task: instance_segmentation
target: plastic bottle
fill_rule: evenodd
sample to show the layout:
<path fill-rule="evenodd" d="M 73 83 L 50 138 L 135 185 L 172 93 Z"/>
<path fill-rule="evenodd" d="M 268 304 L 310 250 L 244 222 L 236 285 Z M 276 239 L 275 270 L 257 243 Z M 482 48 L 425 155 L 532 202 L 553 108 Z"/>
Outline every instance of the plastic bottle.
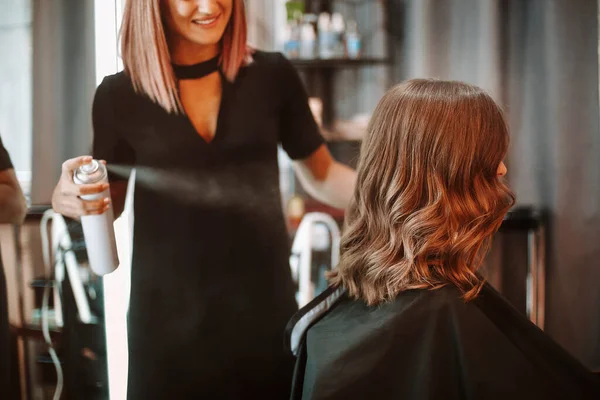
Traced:
<path fill-rule="evenodd" d="M 291 59 L 299 58 L 300 46 L 300 41 L 298 24 L 296 20 L 292 20 L 286 25 L 284 33 L 284 52 L 287 57 Z"/>
<path fill-rule="evenodd" d="M 119 263 L 113 224 L 114 220 L 113 208 L 109 208 L 104 213 L 97 215 L 86 215 L 81 217 L 81 221 L 88 255 L 88 261 L 93 272 L 100 276 L 108 274 L 117 269 Z M 80 167 L 74 172 L 74 182 L 77 184 L 92 184 L 104 182 L 108 183 L 107 171 L 105 165 L 93 159 L 91 162 Z M 95 194 L 80 196 L 84 200 L 96 200 L 110 197 L 110 192 L 107 188 L 105 191 Z"/>
<path fill-rule="evenodd" d="M 346 45 L 348 57 L 352 59 L 356 59 L 360 58 L 361 52 L 361 37 L 359 33 L 358 34 L 357 23 L 354 21 L 349 21 L 346 33 Z"/>
<path fill-rule="evenodd" d="M 305 59 L 314 59 L 316 55 L 316 35 L 312 24 L 306 22 L 301 25 L 300 44 L 300 58 Z"/>
<path fill-rule="evenodd" d="M 330 17 L 328 13 L 322 13 L 319 15 L 318 24 L 319 58 L 326 59 L 334 58 L 335 56 L 334 52 L 335 38 L 334 32 L 332 30 Z"/>
<path fill-rule="evenodd" d="M 344 58 L 346 53 L 344 37 L 345 35 L 345 24 L 343 16 L 339 13 L 333 13 L 331 20 L 331 30 L 333 33 L 333 49 L 334 57 L 339 58 Z"/>

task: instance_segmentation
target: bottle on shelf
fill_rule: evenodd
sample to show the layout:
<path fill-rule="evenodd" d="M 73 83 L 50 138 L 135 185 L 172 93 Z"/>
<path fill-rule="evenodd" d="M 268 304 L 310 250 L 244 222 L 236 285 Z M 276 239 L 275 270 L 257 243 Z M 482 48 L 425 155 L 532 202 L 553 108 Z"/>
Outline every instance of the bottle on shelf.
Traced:
<path fill-rule="evenodd" d="M 287 23 L 284 30 L 284 52 L 287 57 L 291 59 L 295 59 L 299 58 L 300 54 L 300 29 L 298 21 L 295 17 Z"/>
<path fill-rule="evenodd" d="M 346 38 L 346 46 L 348 58 L 352 59 L 356 59 L 360 58 L 361 54 L 361 37 L 358 31 L 357 24 L 355 21 L 349 21 L 347 25 Z"/>
<path fill-rule="evenodd" d="M 306 21 L 301 25 L 300 36 L 300 58 L 305 59 L 314 59 L 316 56 L 316 34 L 313 26 L 310 22 Z"/>
<path fill-rule="evenodd" d="M 345 22 L 343 16 L 339 13 L 333 13 L 331 19 L 331 30 L 333 33 L 333 52 L 335 58 L 343 58 L 346 56 L 345 39 Z"/>
<path fill-rule="evenodd" d="M 320 13 L 318 20 L 318 30 L 319 52 L 319 57 L 322 59 L 330 59 L 335 57 L 335 35 L 332 29 L 332 26 L 330 16 L 328 13 Z"/>

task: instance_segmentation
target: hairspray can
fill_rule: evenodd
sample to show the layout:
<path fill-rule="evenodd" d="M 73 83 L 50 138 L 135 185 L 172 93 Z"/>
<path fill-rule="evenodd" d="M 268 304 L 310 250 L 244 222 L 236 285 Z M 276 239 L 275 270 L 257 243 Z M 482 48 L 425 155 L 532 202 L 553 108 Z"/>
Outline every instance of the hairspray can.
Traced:
<path fill-rule="evenodd" d="M 113 224 L 114 220 L 113 208 L 109 208 L 104 213 L 97 215 L 85 215 L 81 217 L 81 221 L 85 240 L 89 263 L 92 271 L 98 275 L 104 275 L 112 272 L 118 267 L 119 263 Z M 77 184 L 92 184 L 104 182 L 108 182 L 107 171 L 105 165 L 93 159 L 90 163 L 83 165 L 76 170 L 74 174 L 74 182 Z M 96 200 L 110 197 L 110 192 L 107 188 L 105 191 L 95 194 L 80 196 L 84 200 Z"/>

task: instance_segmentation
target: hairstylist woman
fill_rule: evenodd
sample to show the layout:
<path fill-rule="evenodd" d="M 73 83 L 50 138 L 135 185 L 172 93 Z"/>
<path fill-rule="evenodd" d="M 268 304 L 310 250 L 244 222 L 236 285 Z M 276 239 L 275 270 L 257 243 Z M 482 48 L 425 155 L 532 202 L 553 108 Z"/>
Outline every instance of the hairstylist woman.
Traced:
<path fill-rule="evenodd" d="M 250 52 L 246 46 L 246 24 L 243 0 L 127 0 L 121 32 L 121 47 L 125 71 L 105 78 L 97 90 L 93 107 L 94 157 L 106 160 L 108 165 L 131 165 L 138 169 L 135 199 L 135 224 L 129 323 L 129 399 L 230 399 L 255 398 L 282 399 L 288 397 L 293 363 L 283 350 L 283 329 L 296 308 L 288 261 L 289 245 L 282 211 L 278 181 L 277 147 L 280 143 L 292 159 L 297 160 L 297 172 L 311 194 L 332 206 L 345 207 L 352 195 L 355 173 L 332 160 L 308 107 L 307 96 L 294 68 L 278 53 Z M 54 210 L 72 217 L 102 212 L 109 202 L 84 202 L 77 195 L 103 189 L 95 186 L 74 187 L 71 173 L 89 158 L 81 157 L 65 162 L 62 177 L 53 195 Z M 111 190 L 116 216 L 122 210 L 124 182 L 112 173 Z"/>

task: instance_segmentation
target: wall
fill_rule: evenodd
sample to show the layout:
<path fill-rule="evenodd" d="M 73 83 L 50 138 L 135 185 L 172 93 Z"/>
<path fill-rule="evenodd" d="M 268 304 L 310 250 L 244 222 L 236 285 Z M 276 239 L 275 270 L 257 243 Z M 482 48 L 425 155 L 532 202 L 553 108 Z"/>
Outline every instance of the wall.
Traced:
<path fill-rule="evenodd" d="M 3 142 L 10 154 L 17 171 L 21 172 L 20 176 L 28 180 L 31 171 L 32 123 L 32 31 L 32 5 L 30 0 L 1 0 L 0 5 L 0 52 L 1 56 L 0 61 L 0 133 Z"/>
<path fill-rule="evenodd" d="M 600 255 L 600 145 L 598 83 L 598 6 L 596 1 L 580 0 L 532 0 L 528 1 L 462 0 L 399 0 L 395 2 L 404 14 L 403 50 L 397 67 L 402 78 L 429 77 L 464 80 L 486 88 L 506 108 L 511 132 L 511 146 L 508 157 L 508 179 L 521 205 L 533 205 L 547 212 L 549 226 L 547 248 L 546 332 L 587 365 L 593 367 L 600 367 L 600 322 L 598 311 L 600 307 L 600 270 L 598 262 Z M 514 260 L 515 247 L 510 240 L 503 240 L 502 264 L 522 274 L 524 267 Z"/>
<path fill-rule="evenodd" d="M 49 204 L 53 189 L 58 179 L 62 162 L 69 158 L 91 152 L 91 105 L 95 89 L 94 0 L 71 1 L 67 0 L 35 0 L 33 4 L 33 91 L 33 138 L 32 183 L 32 202 L 38 204 Z"/>

